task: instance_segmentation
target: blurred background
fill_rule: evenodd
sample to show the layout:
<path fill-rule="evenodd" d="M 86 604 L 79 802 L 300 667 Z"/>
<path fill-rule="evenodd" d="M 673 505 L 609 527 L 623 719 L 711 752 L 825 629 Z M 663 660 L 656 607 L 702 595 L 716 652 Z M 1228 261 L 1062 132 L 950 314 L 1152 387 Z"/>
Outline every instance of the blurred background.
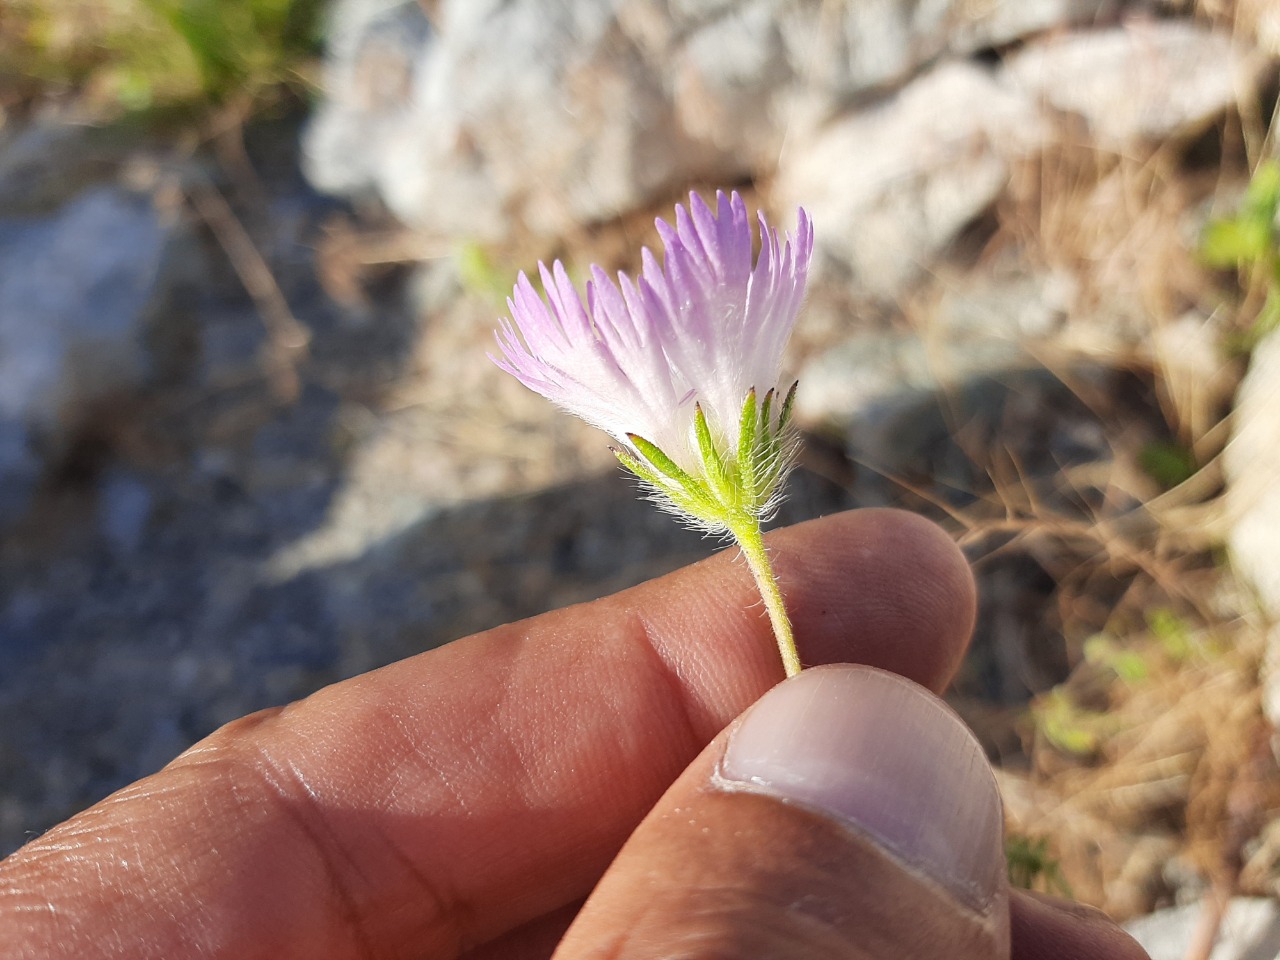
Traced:
<path fill-rule="evenodd" d="M 781 523 L 855 506 L 902 505 L 944 523 L 974 562 L 983 598 L 978 634 L 951 699 L 1000 765 L 1016 880 L 1102 907 L 1173 936 L 1155 957 L 1205 957 L 1214 932 L 1238 940 L 1235 956 L 1274 957 L 1280 931 L 1280 785 L 1268 660 L 1280 658 L 1280 349 L 1280 169 L 1272 130 L 1280 79 L 1280 3 L 1264 0 L 20 0 L 0 6 L 0 855 L 167 760 L 224 722 L 487 626 L 610 592 L 717 550 L 634 497 L 600 435 L 527 392 L 484 357 L 516 271 L 557 256 L 580 278 L 590 263 L 633 270 L 660 217 L 690 192 L 732 188 L 787 227 L 803 203 L 817 225 L 817 265 L 788 359 L 807 442 Z"/>

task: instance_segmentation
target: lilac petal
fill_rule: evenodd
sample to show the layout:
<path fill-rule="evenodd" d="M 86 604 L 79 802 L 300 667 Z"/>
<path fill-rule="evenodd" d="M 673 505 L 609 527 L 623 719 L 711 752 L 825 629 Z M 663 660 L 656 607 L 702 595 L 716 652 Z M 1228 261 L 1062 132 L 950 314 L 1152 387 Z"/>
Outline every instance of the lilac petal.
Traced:
<path fill-rule="evenodd" d="M 715 262 L 714 245 L 710 253 L 700 236 L 701 220 L 696 227 L 683 206 L 676 205 L 676 232 L 680 244 L 687 249 L 698 259 L 712 267 L 714 273 Z M 694 210 L 695 218 L 704 213 L 708 219 L 712 215 L 698 194 L 691 194 L 690 206 Z"/>
<path fill-rule="evenodd" d="M 598 331 L 605 342 L 615 344 L 624 349 L 633 346 L 630 315 L 620 294 L 607 274 L 598 266 L 592 265 L 591 270 L 592 278 L 588 285 L 590 293 L 591 314 L 595 318 Z"/>
<path fill-rule="evenodd" d="M 745 205 L 736 190 L 728 199 L 721 191 L 717 196 L 717 205 L 721 215 L 715 226 L 717 244 L 721 250 L 724 267 L 723 279 L 728 284 L 735 287 L 746 283 L 751 269 L 751 231 Z M 729 215 L 723 214 L 727 206 Z"/>
<path fill-rule="evenodd" d="M 544 283 L 549 295 L 557 295 L 560 306 L 560 315 L 566 319 L 565 329 L 573 335 L 587 335 L 591 329 L 591 320 L 562 263 L 557 259 L 553 266 L 553 283 L 548 283 L 544 273 Z"/>

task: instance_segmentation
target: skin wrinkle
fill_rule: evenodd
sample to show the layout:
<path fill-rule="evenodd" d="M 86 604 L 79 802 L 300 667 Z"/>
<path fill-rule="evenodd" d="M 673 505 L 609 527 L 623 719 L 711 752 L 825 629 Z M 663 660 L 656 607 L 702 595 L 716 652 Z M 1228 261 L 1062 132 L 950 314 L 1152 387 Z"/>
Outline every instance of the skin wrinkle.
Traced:
<path fill-rule="evenodd" d="M 352 942 L 360 957 L 375 960 L 375 956 L 363 925 L 359 920 L 356 902 L 329 849 L 333 846 L 331 835 L 327 844 L 323 838 L 333 832 L 321 830 L 325 820 L 323 809 L 313 791 L 289 764 L 277 764 L 264 748 L 257 746 L 257 753 L 264 764 L 248 766 L 269 789 L 268 794 L 289 823 L 302 833 L 322 868 L 330 898 L 337 908 L 336 916 L 350 933 Z M 284 768 L 291 771 L 291 776 L 284 782 L 271 774 L 276 771 L 283 772 Z M 299 790 L 303 809 L 298 809 Z M 287 788 L 286 783 L 292 784 L 294 791 Z"/>
<path fill-rule="evenodd" d="M 695 744 L 699 742 L 699 726 L 696 722 L 689 695 L 691 687 L 682 679 L 678 668 L 667 653 L 668 645 L 659 641 L 652 623 L 640 609 L 633 608 L 627 612 L 638 633 L 653 672 L 670 692 L 666 701 L 675 705 L 675 716 L 678 726 L 679 741 L 683 744 Z"/>
<path fill-rule="evenodd" d="M 56 874 L 67 862 L 87 864 L 97 878 L 98 887 L 103 891 L 110 891 L 113 896 L 103 902 L 115 913 L 123 905 L 131 903 L 140 910 L 175 919 L 173 912 L 163 909 L 162 901 L 140 900 L 118 885 L 120 877 L 110 878 L 106 872 L 108 864 L 121 864 L 127 869 L 138 866 L 142 858 L 140 850 L 132 865 L 123 857 L 115 853 L 115 846 L 133 839 L 136 816 L 125 816 L 120 822 L 113 821 L 110 811 L 117 806 L 127 806 L 130 801 L 152 801 L 163 810 L 163 801 L 170 789 L 149 789 L 146 780 L 128 788 L 72 823 L 32 842 L 24 851 L 29 853 L 28 867 L 36 878 L 46 878 Z M 74 899 L 69 910 L 59 910 L 52 902 L 44 912 L 54 918 L 57 925 L 56 942 L 63 944 L 86 941 L 76 924 L 78 911 Z M 94 948 L 100 948 L 107 937 L 123 946 L 123 936 L 112 924 L 105 931 L 96 932 L 91 941 Z M 153 948 L 143 954 L 132 953 L 136 960 L 158 956 Z M 21 895 L 21 890 L 16 883 L 12 886 L 13 895 Z M 28 883 L 30 889 L 44 889 L 39 883 Z"/>
<path fill-rule="evenodd" d="M 568 736 L 558 738 L 565 755 L 555 757 L 555 766 L 547 770 L 544 762 L 548 754 L 543 742 L 525 742 L 527 736 L 510 740 L 517 766 L 525 773 L 519 798 L 531 809 L 545 809 L 548 803 L 545 786 L 558 780 L 568 770 L 576 770 L 578 780 L 585 768 L 600 771 L 590 782 L 598 787 L 606 787 L 612 804 L 627 805 L 626 791 L 630 789 L 622 770 L 616 768 L 617 749 L 625 744 L 625 755 L 637 755 L 640 744 L 626 739 L 618 742 L 613 751 L 602 751 L 592 735 L 581 739 L 575 731 L 568 731 Z M 674 701 L 665 696 L 656 699 L 669 710 L 651 712 L 650 718 L 670 734 L 662 739 L 678 748 L 697 743 L 686 709 L 687 691 L 670 681 L 671 674 L 664 659 L 654 650 L 648 634 L 649 626 L 636 607 L 620 606 L 619 615 L 609 619 L 608 637 L 601 637 L 597 647 L 604 652 L 615 648 L 622 652 L 627 673 L 657 678 L 660 688 L 672 690 Z M 573 685 L 561 695 L 569 700 L 595 700 L 594 721 L 598 729 L 610 729 L 625 733 L 633 726 L 626 703 L 608 695 L 612 690 L 580 685 L 575 677 Z M 564 701 L 558 700 L 544 705 L 548 718 L 547 729 L 555 729 L 563 725 Z M 518 716 L 515 720 L 503 719 L 498 728 L 523 732 Z M 675 713 L 675 723 L 670 722 L 667 713 Z M 582 640 L 569 637 L 566 642 L 576 643 Z M 647 681 L 634 685 L 647 689 Z M 590 798 L 578 797 L 580 803 Z"/>
<path fill-rule="evenodd" d="M 139 783 L 144 786 L 160 780 L 162 790 L 150 792 L 152 796 L 175 795 L 180 800 L 190 793 L 189 782 L 195 781 L 209 784 L 198 795 L 210 823 L 220 818 L 228 800 L 237 811 L 244 811 L 244 819 L 236 821 L 238 835 L 253 834 L 253 826 L 263 814 L 269 817 L 277 811 L 285 817 L 284 826 L 308 842 L 311 838 L 302 825 L 288 816 L 287 804 L 277 798 L 266 777 L 258 775 L 256 765 L 244 759 L 246 747 L 256 747 L 258 735 L 273 726 L 284 713 L 284 708 L 269 708 L 235 722 L 252 732 L 245 740 L 214 737 L 198 750 L 179 759 L 174 765 L 179 775 L 171 785 L 162 778 L 150 778 Z M 224 934 L 217 910 L 206 910 L 203 897 L 190 898 L 203 921 L 200 955 L 217 956 Z M 208 838 L 202 832 L 199 838 L 202 843 L 209 839 L 205 853 L 218 859 L 216 837 Z M 184 927 L 184 939 L 191 939 L 187 914 L 180 918 L 176 915 L 172 918 Z M 170 861 L 190 852 L 186 847 L 170 851 Z M 308 851 L 316 861 L 323 861 L 321 850 L 315 848 Z M 217 878 L 205 876 L 203 882 L 216 886 Z M 310 867 L 300 865 L 297 874 L 310 873 Z M 182 900 L 184 891 L 179 887 L 174 891 Z"/>
<path fill-rule="evenodd" d="M 416 864 L 409 854 L 391 841 L 375 816 L 367 819 L 375 834 L 384 840 L 384 847 L 414 880 L 420 894 L 420 902 L 428 905 L 425 915 L 431 919 L 419 924 L 425 929 L 433 931 L 433 938 L 448 943 L 447 956 L 457 956 L 468 948 L 466 931 L 478 925 L 474 911 L 463 896 L 456 892 L 447 896 L 439 879 L 432 879 L 420 865 Z M 427 772 L 427 779 L 444 786 L 452 799 L 456 810 L 464 817 L 468 815 L 468 800 L 432 753 L 410 738 L 410 748 Z M 446 929 L 447 934 L 441 938 L 439 927 Z"/>
<path fill-rule="evenodd" d="M 248 794 L 280 814 L 283 823 L 293 828 L 303 842 L 300 852 L 307 852 L 319 867 L 324 881 L 324 891 L 336 909 L 323 912 L 329 919 L 337 921 L 349 937 L 350 946 L 362 960 L 378 958 L 371 934 L 366 930 L 359 898 L 344 877 L 351 874 L 341 868 L 341 861 L 360 874 L 362 861 L 340 842 L 344 832 L 329 823 L 333 810 L 292 759 L 277 759 L 259 740 L 260 735 L 284 716 L 284 708 L 251 715 L 253 735 L 247 738 L 218 739 L 199 750 L 199 764 L 249 772 L 248 783 L 258 783 L 260 791 L 248 789 L 245 777 L 235 773 L 223 777 L 233 795 Z M 468 912 L 460 906 L 459 898 L 446 896 L 439 883 L 432 883 L 418 867 L 407 871 L 419 891 L 416 906 L 424 918 L 417 926 L 431 931 L 431 940 L 449 945 L 446 956 L 455 956 L 461 951 L 463 922 Z M 386 844 L 399 864 L 411 865 L 410 857 L 390 843 Z M 376 890 L 378 886 L 365 877 L 367 887 Z M 367 821 L 376 824 L 376 816 Z"/>
<path fill-rule="evenodd" d="M 380 751 L 391 757 L 401 757 L 400 762 L 378 771 L 377 779 L 399 784 L 405 780 L 400 772 L 414 760 L 417 767 L 409 778 L 410 783 L 433 784 L 447 792 L 450 802 L 449 806 L 435 805 L 432 809 L 437 816 L 446 813 L 467 819 L 472 805 L 452 774 L 458 773 L 440 760 L 429 739 L 414 735 L 406 718 L 382 702 L 362 705 L 376 727 L 384 730 L 388 725 L 400 734 L 401 749 L 382 747 Z M 384 842 L 382 846 L 414 881 L 419 893 L 416 902 L 426 907 L 421 911 L 428 919 L 417 924 L 432 933 L 431 939 L 446 944 L 444 956 L 456 956 L 468 948 L 466 931 L 475 927 L 474 912 L 459 893 L 447 894 L 439 878 L 433 880 L 407 852 L 392 842 L 376 816 L 368 816 L 362 823 Z M 323 801 L 307 786 L 303 773 L 290 763 L 299 783 L 316 802 L 316 809 L 323 823 L 327 817 Z M 337 844 L 342 831 L 328 829 L 328 836 L 355 869 L 359 870 L 359 859 Z M 382 812 L 394 813 L 394 790 L 388 790 Z M 470 754 L 476 769 L 483 767 L 484 750 L 476 749 Z M 357 909 L 353 915 L 355 925 L 363 927 Z M 369 889 L 377 890 L 377 883 L 365 877 Z M 494 699 L 500 703 L 504 695 L 499 694 Z M 366 717 L 365 726 L 372 722 Z M 362 832 L 360 841 L 367 839 Z"/>

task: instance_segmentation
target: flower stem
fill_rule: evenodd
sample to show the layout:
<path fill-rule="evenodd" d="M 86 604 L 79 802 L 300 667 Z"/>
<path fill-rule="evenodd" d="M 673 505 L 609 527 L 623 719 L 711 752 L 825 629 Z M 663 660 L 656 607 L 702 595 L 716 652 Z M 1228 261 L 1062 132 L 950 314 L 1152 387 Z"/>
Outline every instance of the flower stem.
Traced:
<path fill-rule="evenodd" d="M 738 543 L 752 573 L 769 616 L 787 677 L 796 676 L 803 668 L 795 641 L 792 626 L 785 608 L 781 592 L 768 557 L 759 523 L 753 518 L 731 525 L 730 530 Z"/>

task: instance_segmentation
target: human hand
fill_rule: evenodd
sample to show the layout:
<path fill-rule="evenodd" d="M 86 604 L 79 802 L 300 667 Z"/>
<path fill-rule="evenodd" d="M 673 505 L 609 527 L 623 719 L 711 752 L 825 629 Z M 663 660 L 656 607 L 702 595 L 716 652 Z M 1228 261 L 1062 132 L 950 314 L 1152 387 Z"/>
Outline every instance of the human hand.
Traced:
<path fill-rule="evenodd" d="M 1143 952 L 1099 915 L 1006 891 L 1001 858 L 998 803 L 985 761 L 956 719 L 925 692 L 885 673 L 847 666 L 810 670 L 772 691 L 728 735 L 720 732 L 781 678 L 778 656 L 747 571 L 730 552 L 610 598 L 490 631 L 319 691 L 302 702 L 259 713 L 222 728 L 167 766 L 38 838 L 0 864 L 0 957 L 7 958 L 274 958 L 536 958 L 588 957 L 1002 958 L 1021 960 L 1140 960 Z M 975 615 L 972 581 L 959 553 L 936 528 L 908 514 L 862 510 L 776 532 L 768 540 L 807 663 L 866 663 L 941 691 L 959 663 Z M 851 763 L 827 762 L 847 744 Z"/>

